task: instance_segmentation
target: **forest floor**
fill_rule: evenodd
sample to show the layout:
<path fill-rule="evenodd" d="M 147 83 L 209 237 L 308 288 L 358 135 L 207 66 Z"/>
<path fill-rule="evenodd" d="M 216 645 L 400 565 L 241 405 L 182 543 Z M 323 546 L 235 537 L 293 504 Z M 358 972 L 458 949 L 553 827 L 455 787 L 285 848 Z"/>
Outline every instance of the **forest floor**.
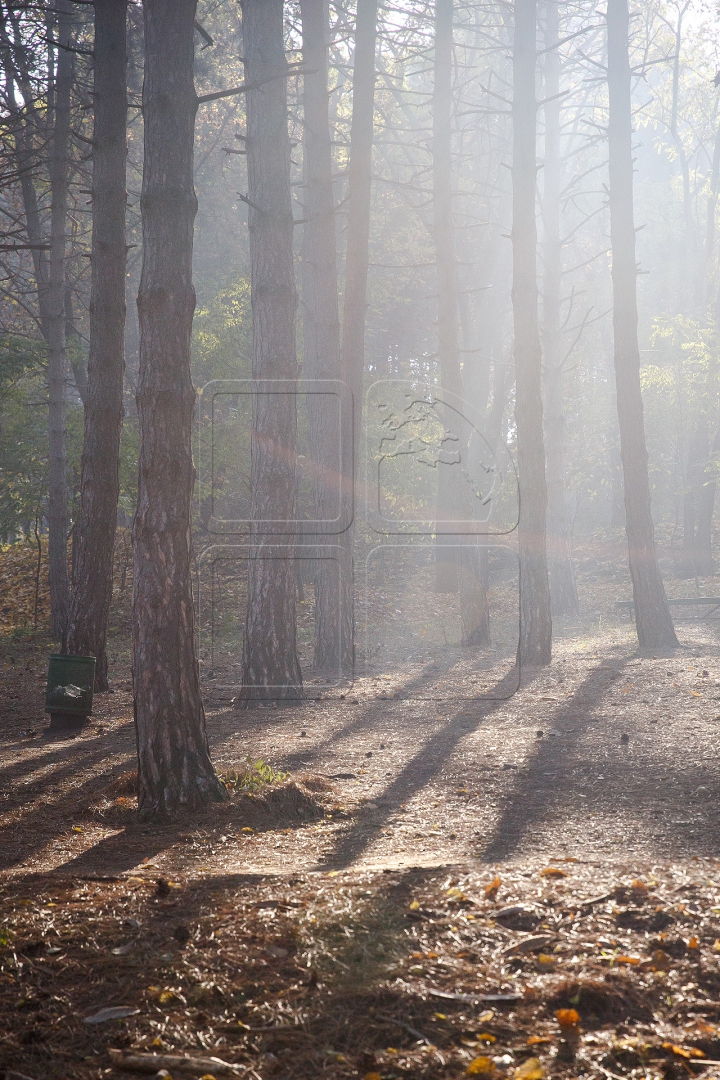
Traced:
<path fill-rule="evenodd" d="M 627 587 L 593 568 L 583 586 L 585 616 L 560 623 L 551 667 L 518 673 L 506 648 L 474 665 L 454 647 L 386 674 L 365 675 L 351 689 L 326 691 L 298 706 L 237 711 L 226 705 L 209 708 L 208 726 L 214 762 L 226 776 L 259 758 L 287 775 L 174 827 L 152 828 L 135 822 L 132 777 L 134 736 L 125 631 L 116 637 L 113 692 L 98 697 L 91 722 L 75 735 L 49 735 L 42 709 L 48 640 L 5 637 L 0 743 L 0 1071 L 37 1080 L 153 1074 L 298 1078 L 507 1076 L 518 1078 L 720 1076 L 720 620 L 679 620 L 680 647 L 664 655 L 639 655 L 630 623 L 612 607 Z M 687 583 L 672 582 L 671 596 L 695 592 Z M 720 594 L 717 579 L 702 583 L 701 592 Z"/>

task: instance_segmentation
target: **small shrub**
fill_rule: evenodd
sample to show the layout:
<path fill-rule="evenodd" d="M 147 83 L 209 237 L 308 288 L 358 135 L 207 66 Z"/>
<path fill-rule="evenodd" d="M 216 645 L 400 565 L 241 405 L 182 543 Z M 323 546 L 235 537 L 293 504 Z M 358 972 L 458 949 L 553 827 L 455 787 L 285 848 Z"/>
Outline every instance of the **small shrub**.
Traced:
<path fill-rule="evenodd" d="M 240 771 L 232 770 L 219 774 L 219 778 L 228 791 L 254 791 L 259 790 L 266 786 L 277 785 L 288 779 L 289 773 L 274 770 L 271 766 L 261 759 L 253 761 L 249 757 Z"/>

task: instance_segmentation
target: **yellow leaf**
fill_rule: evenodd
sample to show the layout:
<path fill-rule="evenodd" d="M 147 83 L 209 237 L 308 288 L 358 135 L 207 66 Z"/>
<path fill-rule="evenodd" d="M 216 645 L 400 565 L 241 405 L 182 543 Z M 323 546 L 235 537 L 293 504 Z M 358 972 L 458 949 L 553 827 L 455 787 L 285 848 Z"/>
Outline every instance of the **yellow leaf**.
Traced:
<path fill-rule="evenodd" d="M 327 876 L 330 877 L 335 877 L 339 875 L 339 871 L 335 870 L 331 870 L 333 871 L 328 872 Z"/>
<path fill-rule="evenodd" d="M 494 1062 L 490 1058 L 482 1056 L 478 1056 L 471 1062 L 466 1071 L 466 1075 L 487 1075 L 492 1073 L 495 1068 Z"/>
<path fill-rule="evenodd" d="M 83 827 L 81 826 L 76 825 L 72 827 L 72 831 L 78 833 L 82 833 L 83 831 Z"/>
<path fill-rule="evenodd" d="M 527 1045 L 533 1045 L 550 1043 L 552 1040 L 550 1036 L 546 1036 L 532 1035 L 527 1040 Z"/>
<path fill-rule="evenodd" d="M 555 1015 L 558 1022 L 562 1030 L 568 1031 L 578 1027 L 581 1019 L 579 1014 L 574 1008 L 562 1009 L 556 1010 Z"/>
<path fill-rule="evenodd" d="M 642 963 L 640 958 L 622 955 L 621 955 L 614 958 L 616 963 L 632 965 L 636 965 Z"/>
<path fill-rule="evenodd" d="M 537 961 L 540 967 L 550 968 L 557 964 L 557 958 L 547 954 L 540 953 L 537 958 Z"/>
<path fill-rule="evenodd" d="M 167 990 L 162 992 L 161 992 L 158 999 L 160 1004 L 166 1004 L 175 1000 L 176 1000 L 176 996 L 174 992 Z"/>
<path fill-rule="evenodd" d="M 567 876 L 567 872 L 559 868 L 553 867 L 547 867 L 540 872 L 540 877 L 555 878 L 563 878 Z"/>
<path fill-rule="evenodd" d="M 438 1012 L 434 1013 L 434 1018 L 440 1020 L 446 1020 L 447 1018 L 446 1014 L 445 1014 Z"/>
<path fill-rule="evenodd" d="M 199 1079 L 202 1080 L 215 1080 L 215 1078 L 213 1074 L 205 1074 Z"/>
<path fill-rule="evenodd" d="M 439 955 L 435 952 L 429 952 L 425 955 L 427 959 L 434 960 L 439 959 Z"/>
<path fill-rule="evenodd" d="M 460 901 L 466 901 L 467 899 L 466 895 L 460 889 L 456 888 L 449 888 L 446 892 L 446 896 L 448 899 Z"/>
<path fill-rule="evenodd" d="M 545 1073 L 541 1061 L 537 1058 L 529 1058 L 514 1071 L 514 1080 L 543 1080 Z"/>
<path fill-rule="evenodd" d="M 383 1080 L 380 1074 L 376 1072 L 371 1072 L 366 1074 L 365 1075 L 364 1080 Z"/>
<path fill-rule="evenodd" d="M 688 942 L 688 949 L 699 949 L 699 944 L 698 939 L 693 935 Z"/>
<path fill-rule="evenodd" d="M 642 892 L 647 893 L 648 889 L 647 885 L 640 879 L 635 879 L 631 884 L 631 889 L 636 892 Z"/>
<path fill-rule="evenodd" d="M 479 1033 L 477 1037 L 478 1041 L 489 1043 L 493 1043 L 496 1041 L 496 1037 L 494 1035 L 487 1033 Z"/>
<path fill-rule="evenodd" d="M 663 1042 L 662 1048 L 673 1053 L 678 1056 L 688 1059 L 693 1058 L 702 1058 L 706 1055 L 701 1051 L 694 1048 L 686 1048 L 670 1042 Z"/>
<path fill-rule="evenodd" d="M 413 911 L 417 911 L 420 907 L 421 906 L 419 902 L 420 901 L 414 900 L 410 903 L 409 908 L 409 910 Z"/>
<path fill-rule="evenodd" d="M 495 1012 L 492 1008 L 489 1010 L 485 1011 L 479 1015 L 478 1020 L 479 1023 L 486 1023 L 490 1021 L 494 1018 Z"/>
<path fill-rule="evenodd" d="M 502 883 L 500 876 L 496 876 L 489 884 L 484 887 L 485 896 L 488 900 L 493 901 L 496 899 L 499 888 Z"/>
<path fill-rule="evenodd" d="M 386 1049 L 386 1053 L 394 1055 L 396 1055 L 398 1052 L 396 1048 L 389 1047 L 387 1048 Z"/>
<path fill-rule="evenodd" d="M 716 939 L 713 946 L 713 951 L 718 952 L 720 952 L 720 939 Z"/>
<path fill-rule="evenodd" d="M 253 833 L 254 829 L 250 827 L 243 827 L 241 831 L 244 833 Z"/>

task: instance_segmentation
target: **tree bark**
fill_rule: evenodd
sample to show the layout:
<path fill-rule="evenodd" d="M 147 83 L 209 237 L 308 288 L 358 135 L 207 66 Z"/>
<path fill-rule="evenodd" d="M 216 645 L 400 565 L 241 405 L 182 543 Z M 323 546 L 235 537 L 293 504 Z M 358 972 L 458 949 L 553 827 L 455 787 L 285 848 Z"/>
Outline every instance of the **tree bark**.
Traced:
<path fill-rule="evenodd" d="M 519 543 L 520 565 L 520 635 L 517 661 L 524 665 L 543 665 L 551 661 L 552 627 L 546 549 L 547 488 L 546 484 L 541 375 L 542 362 L 537 309 L 537 233 L 535 203 L 536 154 L 536 111 L 535 88 L 536 54 L 536 0 L 514 0 L 515 24 L 513 58 L 513 222 L 512 226 L 513 268 L 512 290 L 516 375 L 516 427 L 520 494 Z"/>
<path fill-rule="evenodd" d="M 52 96 L 54 100 L 54 117 L 49 168 L 51 197 L 50 252 L 48 271 L 46 338 L 48 346 L 48 438 L 49 442 L 48 555 L 52 632 L 57 639 L 63 640 L 68 615 L 69 587 L 67 560 L 68 509 L 66 427 L 65 267 L 69 172 L 71 94 L 74 72 L 74 55 L 71 50 L 72 32 L 72 5 L 66 0 L 57 0 L 57 39 L 59 44 Z M 52 68 L 49 77 L 53 83 Z"/>
<path fill-rule="evenodd" d="M 367 290 L 369 230 L 372 181 L 372 154 L 374 122 L 375 56 L 376 42 L 377 0 L 358 0 L 356 21 L 353 75 L 353 99 L 348 177 L 347 232 L 342 338 L 342 357 L 343 377 L 353 396 L 354 428 L 357 446 L 362 407 L 362 395 L 365 353 L 364 349 Z"/>
<path fill-rule="evenodd" d="M 264 85 L 247 93 L 248 227 L 250 250 L 253 333 L 252 375 L 254 380 L 296 380 L 298 375 L 295 347 L 295 319 L 297 303 L 293 262 L 293 221 L 290 190 L 290 146 L 287 122 L 286 78 L 273 77 L 287 70 L 284 48 L 282 0 L 242 0 L 243 41 L 247 83 Z M 276 394 L 260 391 L 253 394 L 251 442 L 251 543 L 254 551 L 248 562 L 248 589 L 242 664 L 243 686 L 237 703 L 243 708 L 256 701 L 280 699 L 295 700 L 302 694 L 302 675 L 297 654 L 295 575 L 290 523 L 296 516 L 296 448 L 297 426 L 296 399 L 291 392 Z M 288 557 L 265 550 L 284 534 Z"/>
<path fill-rule="evenodd" d="M 301 0 L 303 64 L 318 73 L 305 76 L 303 98 L 305 187 L 302 274 L 303 371 L 308 379 L 342 380 L 331 143 L 328 109 L 328 56 L 329 16 L 327 0 Z M 315 674 L 353 677 L 352 579 L 320 559 L 322 551 L 317 547 L 314 575 L 315 597 L 314 663 Z M 311 392 L 307 397 L 310 429 L 310 468 L 315 518 L 329 522 L 341 513 L 338 498 L 339 483 L 353 481 L 337 474 L 343 465 L 337 454 L 342 436 L 352 441 L 352 432 L 342 432 L 338 410 Z M 334 537 L 342 546 L 348 543 L 347 534 Z"/>
<path fill-rule="evenodd" d="M 75 563 L 70 612 L 64 652 L 73 655 L 95 655 L 95 689 L 102 692 L 108 688 L 106 636 L 113 581 L 113 560 L 119 489 L 119 452 L 123 415 L 125 296 L 126 125 L 127 121 L 126 63 L 126 24 L 127 0 L 95 0 L 92 262 L 90 308 L 90 340 L 85 409 L 85 427 L 81 474 L 80 506 L 74 544 Z"/>
<path fill-rule="evenodd" d="M 715 571 L 712 549 L 712 523 L 717 483 L 717 469 L 715 463 L 720 452 L 720 429 L 716 429 L 716 433 L 713 441 L 711 453 L 705 463 L 702 485 L 699 492 L 696 507 L 696 515 L 697 521 L 695 539 L 696 574 L 703 577 L 713 576 Z"/>
<path fill-rule="evenodd" d="M 559 8 L 558 0 L 546 0 L 545 11 L 544 119 L 545 123 L 542 214 L 544 227 L 543 324 L 542 331 L 548 508 L 547 519 L 547 541 L 552 615 L 578 614 L 579 604 L 570 548 L 570 526 L 565 478 L 566 433 L 563 387 L 564 379 L 560 322 L 561 313 L 562 247 L 560 232 L 560 107 Z"/>
<path fill-rule="evenodd" d="M 191 504 L 194 473 L 191 451 L 192 422 L 195 394 L 190 375 L 190 340 L 195 299 L 192 277 L 193 226 L 197 205 L 193 184 L 193 138 L 197 101 L 193 83 L 195 0 L 144 0 L 145 76 L 143 89 L 144 165 L 141 204 L 143 231 L 143 263 L 138 299 L 140 330 L 140 367 L 137 396 L 140 436 L 138 504 L 134 522 L 133 668 L 139 785 L 139 810 L 143 817 L 161 820 L 224 798 L 226 792 L 214 773 L 209 755 L 196 654 L 191 569 Z"/>
<path fill-rule="evenodd" d="M 654 540 L 640 379 L 640 359 L 637 332 L 637 275 L 633 202 L 632 121 L 631 114 L 631 75 L 628 52 L 628 0 L 607 0 L 609 116 L 609 175 L 612 263 L 614 354 L 630 571 L 633 585 L 634 610 L 639 645 L 645 649 L 677 646 L 677 641 L 658 566 Z"/>
<path fill-rule="evenodd" d="M 454 0 L 436 0 L 434 27 L 433 151 L 433 230 L 438 291 L 438 351 L 443 389 L 462 402 L 464 392 L 458 338 L 459 317 L 452 189 L 452 81 Z M 489 645 L 489 614 L 479 554 L 472 540 L 439 532 L 436 544 L 436 588 L 440 591 L 459 591 L 463 645 L 481 646 Z M 449 475 L 438 468 L 437 523 L 471 518 L 460 468 L 450 468 Z M 459 415 L 448 410 L 445 424 L 459 435 L 464 459 L 469 454 L 470 428 L 466 423 L 458 432 Z"/>

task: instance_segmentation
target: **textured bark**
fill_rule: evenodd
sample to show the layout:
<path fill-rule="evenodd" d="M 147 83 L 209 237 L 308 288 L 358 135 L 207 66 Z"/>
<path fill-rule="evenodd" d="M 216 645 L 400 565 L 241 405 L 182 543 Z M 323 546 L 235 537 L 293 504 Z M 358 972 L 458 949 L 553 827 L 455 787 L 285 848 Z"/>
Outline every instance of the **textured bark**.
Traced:
<path fill-rule="evenodd" d="M 190 339 L 195 300 L 192 278 L 193 227 L 197 206 L 193 183 L 193 136 L 197 102 L 193 82 L 193 47 L 196 0 L 144 0 L 145 76 L 143 89 L 144 165 L 141 205 L 143 231 L 143 263 L 138 299 L 140 330 L 140 367 L 137 396 L 140 436 L 138 504 L 134 522 L 133 669 L 139 781 L 139 809 L 142 817 L 164 819 L 182 810 L 193 810 L 226 796 L 210 762 L 195 646 L 191 566 L 191 503 L 194 474 L 191 452 L 192 421 L 195 395 L 190 376 Z"/>
<path fill-rule="evenodd" d="M 95 0 L 92 266 L 90 308 L 90 340 L 85 407 L 85 425 L 81 475 L 80 509 L 74 535 L 73 553 L 75 561 L 70 612 L 64 651 L 69 654 L 95 656 L 95 690 L 107 690 L 106 632 L 112 594 L 114 549 L 119 489 L 119 452 L 123 413 L 125 294 L 126 123 L 127 117 L 126 66 L 126 22 L 127 0 Z"/>
<path fill-rule="evenodd" d="M 541 376 L 542 357 L 538 327 L 537 238 L 535 202 L 536 152 L 536 111 L 535 88 L 536 54 L 536 0 L 514 0 L 515 24 L 513 58 L 513 220 L 512 226 L 513 268 L 512 290 L 516 376 L 516 427 L 520 495 L 519 542 L 520 566 L 520 638 L 518 652 L 518 663 L 530 665 L 548 664 L 551 660 L 552 624 L 546 550 L 547 489 L 546 485 Z"/>
<path fill-rule="evenodd" d="M 301 0 L 303 63 L 317 74 L 305 76 L 303 99 L 305 188 L 302 274 L 303 372 L 308 379 L 342 380 L 332 169 L 332 151 L 328 111 L 328 46 L 329 18 L 327 0 Z M 314 667 L 316 674 L 353 677 L 352 582 L 349 576 L 341 577 L 330 564 L 318 561 L 314 572 L 315 602 Z M 338 493 L 339 482 L 352 483 L 352 477 L 337 476 L 343 465 L 338 459 L 338 448 L 342 435 L 352 443 L 352 432 L 340 432 L 339 411 L 328 407 L 322 399 L 310 394 L 308 400 L 310 435 L 310 467 L 315 519 L 330 521 L 339 514 Z M 347 533 L 331 538 L 340 544 L 348 545 Z"/>
<path fill-rule="evenodd" d="M 283 36 L 283 0 L 242 0 L 243 41 L 247 82 L 263 86 L 247 93 L 248 226 L 250 250 L 253 333 L 252 377 L 256 380 L 296 380 L 298 373 L 295 349 L 296 295 L 293 262 L 293 222 L 290 191 L 290 146 L 287 123 L 286 78 L 273 77 L 286 70 Z M 248 589 L 242 664 L 243 685 L 238 701 L 239 706 L 270 699 L 298 699 L 303 683 L 296 647 L 295 572 L 289 525 L 296 513 L 296 398 L 291 394 L 257 393 L 253 395 L 251 442 L 251 541 L 254 551 L 248 562 Z M 287 559 L 265 549 L 278 541 L 278 534 L 286 536 Z"/>
<path fill-rule="evenodd" d="M 55 637 L 62 640 L 68 616 L 69 588 L 67 560 L 68 507 L 66 424 L 65 271 L 66 236 L 69 180 L 70 102 L 74 71 L 73 53 L 70 48 L 72 37 L 72 5 L 66 0 L 57 0 L 57 39 L 59 44 L 54 85 L 54 119 L 49 167 L 51 199 L 50 252 L 46 298 L 45 334 L 48 347 L 48 410 L 49 471 L 48 520 L 49 547 L 48 556 L 52 631 Z"/>
<path fill-rule="evenodd" d="M 453 22 L 454 0 L 436 0 L 434 26 L 433 153 L 433 231 L 438 288 L 438 351 L 443 389 L 462 401 L 464 392 L 458 340 L 459 319 L 452 189 L 452 104 Z M 436 588 L 440 591 L 459 591 L 463 644 L 476 646 L 489 645 L 489 613 L 478 552 L 469 541 L 457 536 L 438 533 L 436 545 Z M 440 472 L 437 501 L 437 523 L 470 518 L 471 512 L 465 493 L 460 468 L 451 468 L 449 474 Z M 464 458 L 469 453 L 470 427 L 466 423 L 458 433 Z M 446 425 L 457 432 L 459 418 L 456 413 L 447 412 Z"/>
<path fill-rule="evenodd" d="M 544 226 L 543 261 L 543 324 L 542 329 L 547 490 L 548 496 L 547 529 L 548 564 L 552 615 L 578 614 L 579 609 L 577 591 L 571 555 L 568 503 L 565 481 L 566 429 L 563 390 L 564 375 L 561 348 L 561 314 L 562 246 L 560 232 L 560 58 L 557 46 L 559 39 L 559 0 L 547 0 L 545 8 L 545 26 L 544 117 L 545 123 L 542 214 Z"/>
<path fill-rule="evenodd" d="M 609 173 L 612 264 L 614 349 L 617 403 L 620 434 L 630 571 L 633 585 L 634 610 L 639 645 L 645 648 L 673 647 L 677 642 L 658 567 L 654 541 L 640 377 L 640 360 L 637 333 L 637 274 L 634 225 L 631 96 L 631 76 L 628 53 L 628 0 L 607 0 L 609 115 Z"/>

